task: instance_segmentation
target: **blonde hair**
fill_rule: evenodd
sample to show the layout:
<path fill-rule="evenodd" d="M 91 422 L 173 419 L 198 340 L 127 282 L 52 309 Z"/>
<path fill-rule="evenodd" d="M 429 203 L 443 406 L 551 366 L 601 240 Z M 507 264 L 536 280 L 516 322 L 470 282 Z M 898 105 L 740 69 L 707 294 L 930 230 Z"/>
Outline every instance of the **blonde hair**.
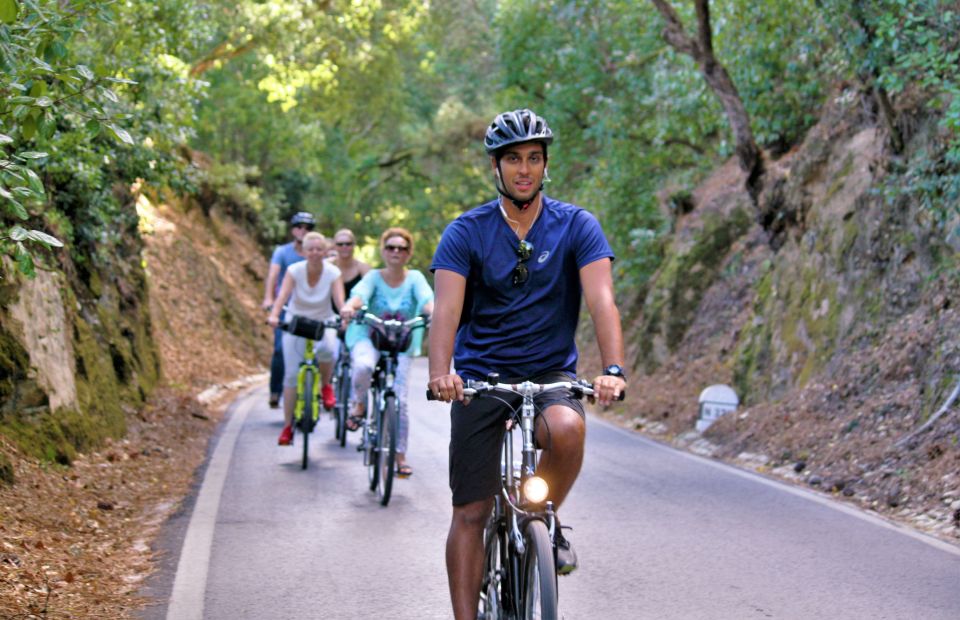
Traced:
<path fill-rule="evenodd" d="M 336 231 L 332 237 L 335 240 L 337 236 L 344 234 L 349 236 L 351 242 L 356 243 L 356 238 L 354 234 L 349 228 L 343 228 Z"/>
<path fill-rule="evenodd" d="M 379 245 L 381 250 L 383 250 L 388 239 L 397 236 L 402 237 L 407 243 L 409 247 L 409 252 L 412 256 L 414 244 L 412 234 L 406 229 L 402 227 L 392 227 L 385 230 L 381 235 Z"/>
<path fill-rule="evenodd" d="M 310 231 L 303 236 L 302 243 L 305 246 L 308 240 L 317 239 L 321 242 L 322 246 L 326 249 L 327 245 L 327 241 L 325 237 L 320 233 L 315 231 Z"/>

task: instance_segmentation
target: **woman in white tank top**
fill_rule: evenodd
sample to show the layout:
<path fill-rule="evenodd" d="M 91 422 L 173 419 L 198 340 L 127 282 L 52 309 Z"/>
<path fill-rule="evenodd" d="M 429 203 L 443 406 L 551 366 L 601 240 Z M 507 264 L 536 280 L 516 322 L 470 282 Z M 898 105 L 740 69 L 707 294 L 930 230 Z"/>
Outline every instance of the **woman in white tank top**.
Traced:
<path fill-rule="evenodd" d="M 304 236 L 303 244 L 306 260 L 288 267 L 275 303 L 267 322 L 275 327 L 279 324 L 281 311 L 286 303 L 289 316 L 302 316 L 321 321 L 335 317 L 331 300 L 338 308 L 344 303 L 344 289 L 340 271 L 337 266 L 324 261 L 327 245 L 325 238 L 319 232 L 309 232 Z M 292 425 L 296 394 L 296 382 L 300 364 L 304 358 L 306 339 L 284 332 L 282 336 L 284 363 L 283 399 L 285 424 L 278 441 L 279 445 L 292 445 Z M 335 397 L 331 383 L 334 358 L 338 348 L 337 333 L 333 329 L 325 331 L 323 338 L 315 343 L 314 351 L 321 376 L 323 404 L 329 410 L 335 405 Z"/>

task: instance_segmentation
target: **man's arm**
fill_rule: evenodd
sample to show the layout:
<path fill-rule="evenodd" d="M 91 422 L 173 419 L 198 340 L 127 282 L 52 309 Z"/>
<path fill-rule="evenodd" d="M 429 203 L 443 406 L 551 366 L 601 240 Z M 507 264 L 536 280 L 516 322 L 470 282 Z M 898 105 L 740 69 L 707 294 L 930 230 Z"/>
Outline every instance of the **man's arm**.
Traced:
<path fill-rule="evenodd" d="M 601 259 L 588 264 L 580 269 L 580 279 L 585 300 L 593 321 L 603 367 L 614 364 L 623 366 L 625 357 L 620 316 L 615 300 L 612 278 L 612 261 L 608 259 Z M 626 382 L 620 377 L 601 375 L 594 380 L 594 387 L 599 391 L 598 399 L 602 405 L 607 405 L 618 398 L 620 393 L 626 389 Z"/>
<path fill-rule="evenodd" d="M 293 278 L 289 271 L 285 275 L 280 290 L 269 315 L 267 321 L 272 327 L 277 327 L 280 322 L 280 315 L 284 306 L 293 292 L 294 284 Z"/>
<path fill-rule="evenodd" d="M 466 278 L 453 271 L 438 269 L 435 273 L 435 295 L 428 346 L 430 379 L 429 388 L 437 398 L 446 402 L 463 399 L 463 386 L 462 379 L 450 371 L 457 328 L 459 324 L 465 296 Z"/>
<path fill-rule="evenodd" d="M 280 269 L 280 265 L 276 263 L 271 263 L 269 269 L 265 284 L 264 296 L 262 306 L 265 309 L 270 309 L 274 302 L 274 293 L 279 275 Z"/>

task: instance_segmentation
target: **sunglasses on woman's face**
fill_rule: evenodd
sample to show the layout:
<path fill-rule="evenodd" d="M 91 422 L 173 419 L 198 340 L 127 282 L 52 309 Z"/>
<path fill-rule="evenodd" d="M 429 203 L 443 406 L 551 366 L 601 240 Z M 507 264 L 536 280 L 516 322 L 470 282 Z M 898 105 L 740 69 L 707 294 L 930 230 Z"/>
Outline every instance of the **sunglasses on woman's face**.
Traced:
<path fill-rule="evenodd" d="M 409 246 L 403 245 L 391 245 L 389 244 L 384 246 L 384 250 L 388 252 L 400 252 L 404 253 L 409 251 Z"/>
<path fill-rule="evenodd" d="M 527 267 L 524 263 L 531 257 L 534 249 L 533 245 L 525 240 L 521 240 L 515 250 L 515 252 L 518 258 L 518 262 L 512 273 L 512 285 L 519 286 L 525 283 L 529 277 L 529 271 Z"/>
<path fill-rule="evenodd" d="M 336 246 L 341 247 L 350 247 L 354 245 L 355 244 L 351 241 L 348 241 L 344 242 L 336 242 Z"/>

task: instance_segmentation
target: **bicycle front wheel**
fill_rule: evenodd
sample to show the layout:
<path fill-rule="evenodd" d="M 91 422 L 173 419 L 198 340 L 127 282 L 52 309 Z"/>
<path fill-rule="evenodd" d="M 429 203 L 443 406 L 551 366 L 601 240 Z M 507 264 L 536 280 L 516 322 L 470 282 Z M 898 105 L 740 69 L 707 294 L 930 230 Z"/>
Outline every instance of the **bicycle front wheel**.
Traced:
<path fill-rule="evenodd" d="M 349 400 L 351 388 L 351 368 L 349 362 L 345 362 L 339 365 L 339 370 L 336 380 L 337 384 L 336 389 L 336 404 L 335 408 L 336 422 L 336 438 L 338 439 L 340 447 L 345 447 L 348 431 L 346 425 L 347 418 L 349 415 Z"/>
<path fill-rule="evenodd" d="M 379 478 L 378 447 L 379 443 L 379 409 L 380 393 L 376 388 L 372 388 L 367 392 L 366 423 L 364 427 L 364 441 L 363 445 L 364 455 L 364 462 L 368 470 L 369 490 L 374 491 L 378 488 Z"/>
<path fill-rule="evenodd" d="M 313 417 L 314 409 L 317 405 L 314 393 L 314 384 L 316 380 L 314 373 L 311 369 L 307 368 L 304 372 L 303 388 L 302 399 L 303 405 L 299 422 L 300 429 L 302 434 L 302 469 L 308 468 L 309 441 L 309 435 L 312 430 L 314 422 Z"/>
<path fill-rule="evenodd" d="M 525 530 L 526 552 L 524 562 L 523 619 L 556 620 L 558 601 L 556 568 L 552 546 L 546 524 L 539 520 L 531 520 Z"/>
<path fill-rule="evenodd" d="M 380 415 L 377 453 L 378 457 L 379 479 L 377 487 L 378 495 L 381 505 L 385 506 L 389 503 L 395 471 L 397 439 L 398 433 L 398 417 L 396 397 L 392 394 L 384 397 L 384 405 Z"/>
<path fill-rule="evenodd" d="M 504 532 L 497 517 L 497 510 L 495 507 L 484 533 L 485 550 L 483 574 L 479 603 L 478 620 L 504 620 L 511 616 L 510 589 L 508 574 L 506 567 L 505 555 L 509 545 Z"/>

